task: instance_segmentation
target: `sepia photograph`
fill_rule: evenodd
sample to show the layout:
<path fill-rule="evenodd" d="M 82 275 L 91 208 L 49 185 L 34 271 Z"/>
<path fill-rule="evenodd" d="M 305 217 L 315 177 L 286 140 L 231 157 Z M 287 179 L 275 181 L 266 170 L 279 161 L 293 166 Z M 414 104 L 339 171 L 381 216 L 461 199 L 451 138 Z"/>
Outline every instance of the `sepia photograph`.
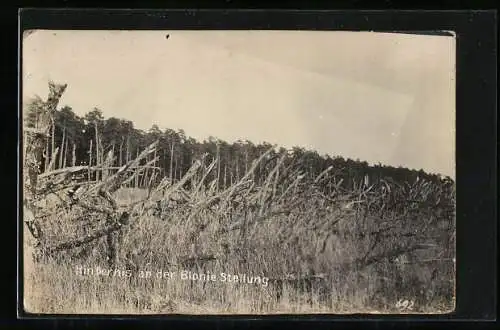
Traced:
<path fill-rule="evenodd" d="M 456 242 L 455 123 L 455 78 L 456 40 L 454 32 L 425 33 L 265 30 L 27 30 L 22 33 L 20 118 L 22 126 L 20 225 L 23 304 L 24 312 L 41 314 L 218 315 L 338 314 L 446 314 L 455 311 Z"/>

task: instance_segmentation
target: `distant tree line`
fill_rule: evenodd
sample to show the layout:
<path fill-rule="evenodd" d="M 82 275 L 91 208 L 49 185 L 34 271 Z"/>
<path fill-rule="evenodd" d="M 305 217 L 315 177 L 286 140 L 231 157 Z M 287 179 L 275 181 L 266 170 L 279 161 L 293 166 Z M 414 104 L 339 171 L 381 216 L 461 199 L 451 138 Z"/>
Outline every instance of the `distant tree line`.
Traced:
<path fill-rule="evenodd" d="M 155 165 L 160 171 L 160 178 L 166 176 L 174 180 L 180 179 L 192 165 L 193 161 L 205 154 L 209 155 L 208 159 L 218 159 L 216 169 L 211 172 L 212 180 L 218 178 L 218 187 L 227 187 L 242 177 L 251 166 L 253 160 L 273 146 L 267 142 L 256 144 L 246 140 L 241 140 L 231 143 L 212 137 L 199 141 L 186 135 L 182 129 L 175 130 L 171 129 L 161 130 L 156 124 L 146 131 L 135 128 L 132 121 L 111 117 L 106 119 L 100 109 L 95 108 L 82 117 L 75 114 L 71 107 L 65 106 L 56 112 L 45 151 L 48 160 L 55 157 L 54 168 L 83 165 L 91 166 L 102 163 L 109 151 L 115 156 L 111 166 L 120 167 L 136 157 L 145 147 L 157 140 L 159 141 L 157 153 L 158 160 Z M 344 189 L 349 189 L 363 180 L 368 180 L 370 184 L 388 178 L 400 184 L 420 178 L 436 183 L 452 182 L 451 178 L 428 173 L 422 170 L 412 170 L 407 168 L 382 165 L 370 165 L 364 161 L 348 159 L 338 156 L 320 155 L 315 151 L 293 146 L 291 150 L 276 148 L 268 157 L 278 159 L 280 155 L 286 154 L 283 164 L 300 164 L 300 169 L 307 178 L 313 179 L 329 167 Z M 25 109 L 25 125 L 35 127 L 44 103 L 38 96 L 28 102 Z M 256 170 L 254 179 L 258 182 L 265 179 L 268 169 L 261 165 Z M 42 158 L 41 168 L 46 170 L 48 165 Z"/>

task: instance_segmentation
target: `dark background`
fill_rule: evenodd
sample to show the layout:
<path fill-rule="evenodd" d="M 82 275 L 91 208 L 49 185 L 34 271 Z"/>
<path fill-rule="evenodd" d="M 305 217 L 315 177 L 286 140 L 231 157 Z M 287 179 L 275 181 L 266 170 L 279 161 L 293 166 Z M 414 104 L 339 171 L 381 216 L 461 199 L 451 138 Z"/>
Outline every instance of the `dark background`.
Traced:
<path fill-rule="evenodd" d="M 203 11 L 178 9 L 170 12 L 141 10 L 136 12 L 99 10 L 47 11 L 26 10 L 22 14 L 22 29 L 40 28 L 49 29 L 278 29 L 397 31 L 401 33 L 424 31 L 453 30 L 457 35 L 457 164 L 457 308 L 454 314 L 442 316 L 427 316 L 424 323 L 416 324 L 416 316 L 351 316 L 335 317 L 346 326 L 361 325 L 352 321 L 386 320 L 383 324 L 374 321 L 369 327 L 420 326 L 444 326 L 443 320 L 494 320 L 496 316 L 496 254 L 497 193 L 496 122 L 496 46 L 497 32 L 495 11 L 340 11 L 318 12 L 302 11 Z M 8 197 L 2 199 L 2 206 L 10 206 L 10 212 L 4 212 L 4 223 L 11 231 L 6 237 L 17 239 L 17 197 L 14 193 L 17 189 L 17 147 L 19 123 L 15 110 L 18 102 L 17 67 L 18 43 L 17 8 L 2 11 L 1 25 L 11 24 L 9 30 L 1 30 L 8 38 L 2 42 L 2 53 L 9 53 L 11 60 L 2 67 L 2 78 L 10 75 L 12 80 L 2 89 L 3 113 L 8 115 L 2 130 L 4 144 L 2 165 L 6 165 L 11 172 L 5 172 L 4 178 L 10 179 L 4 189 Z M 185 318 L 175 317 L 163 318 L 167 323 L 148 321 L 144 327 L 167 325 L 174 328 L 187 320 L 196 320 L 186 325 L 246 327 L 251 326 L 290 326 L 291 317 L 258 317 L 258 322 L 250 322 L 245 317 L 197 317 Z M 14 266 L 17 244 L 8 244 L 9 252 L 3 249 L 3 255 L 12 257 L 9 261 L 4 260 L 3 274 L 11 275 L 12 282 L 2 281 L 7 289 L 1 291 L 3 297 L 9 297 L 6 308 L 2 308 L 2 324 L 14 329 L 16 313 L 21 304 L 14 304 L 17 294 L 16 272 Z M 78 326 L 93 327 L 104 322 L 95 319 L 91 321 L 71 319 L 62 320 L 22 321 L 23 325 L 37 325 L 41 328 L 55 327 L 72 328 Z M 331 324 L 332 316 L 302 317 L 293 316 L 297 325 L 317 327 Z M 339 3 L 338 8 L 374 8 L 360 2 L 350 1 L 351 6 Z M 490 8 L 494 2 L 474 1 L 475 7 Z M 440 6 L 457 8 L 466 2 L 443 2 Z M 463 326 L 472 327 L 471 323 L 460 322 L 450 325 L 454 328 Z M 310 10 L 320 8 L 316 2 L 308 2 Z M 226 0 L 225 7 L 236 7 L 238 3 Z M 487 323 L 473 325 L 478 328 L 487 326 Z M 57 4 L 64 7 L 69 2 L 61 1 Z M 134 325 L 140 321 L 128 320 Z M 393 4 L 386 0 L 385 5 Z M 189 2 L 182 3 L 189 7 Z"/>

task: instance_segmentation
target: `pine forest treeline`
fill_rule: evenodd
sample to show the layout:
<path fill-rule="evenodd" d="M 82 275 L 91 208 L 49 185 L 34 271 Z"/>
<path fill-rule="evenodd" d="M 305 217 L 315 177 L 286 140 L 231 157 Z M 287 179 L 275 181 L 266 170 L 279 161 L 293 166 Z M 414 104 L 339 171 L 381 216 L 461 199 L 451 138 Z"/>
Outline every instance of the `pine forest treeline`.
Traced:
<path fill-rule="evenodd" d="M 156 178 L 169 177 L 173 182 L 183 177 L 195 160 L 206 154 L 217 161 L 217 169 L 209 174 L 214 177 L 206 182 L 216 180 L 220 188 L 226 187 L 237 181 L 246 173 L 252 162 L 272 146 L 268 143 L 255 144 L 250 141 L 242 140 L 230 143 L 211 137 L 201 142 L 186 135 L 182 129 L 175 130 L 171 129 L 160 130 L 156 124 L 146 131 L 135 128 L 132 121 L 112 117 L 104 118 L 102 110 L 95 108 L 82 117 L 75 114 L 71 107 L 65 105 L 55 113 L 44 153 L 47 159 L 54 159 L 54 165 L 42 160 L 41 169 L 46 170 L 49 165 L 55 169 L 71 166 L 84 165 L 91 166 L 103 163 L 105 157 L 110 151 L 114 156 L 113 163 L 108 165 L 118 168 L 137 156 L 139 152 L 156 140 L 160 141 L 157 152 L 158 162 L 154 165 L 161 172 Z M 314 151 L 294 146 L 291 150 L 276 148 L 269 156 L 278 162 L 282 154 L 287 153 L 283 164 L 300 164 L 302 173 L 312 179 L 316 177 L 327 168 L 331 169 L 338 181 L 332 184 L 345 189 L 351 189 L 361 181 L 367 180 L 371 183 L 389 179 L 398 184 L 412 182 L 418 178 L 438 184 L 452 183 L 452 178 L 401 167 L 379 165 L 371 165 L 363 161 L 348 159 L 338 156 L 321 155 Z M 29 128 L 35 126 L 42 111 L 44 102 L 40 97 L 34 97 L 28 101 L 24 109 L 25 123 Z M 148 186 L 151 174 L 145 171 L 130 185 L 140 186 Z M 267 168 L 257 167 L 254 179 L 258 182 L 266 179 L 268 173 L 274 166 Z"/>

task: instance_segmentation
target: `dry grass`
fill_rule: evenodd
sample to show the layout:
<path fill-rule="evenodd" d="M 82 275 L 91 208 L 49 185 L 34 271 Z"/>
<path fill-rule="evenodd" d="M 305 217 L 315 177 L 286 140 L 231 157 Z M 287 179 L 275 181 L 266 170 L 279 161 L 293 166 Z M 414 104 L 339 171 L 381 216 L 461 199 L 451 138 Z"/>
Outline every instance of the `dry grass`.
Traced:
<path fill-rule="evenodd" d="M 198 175 L 188 177 L 183 185 L 176 187 L 165 180 L 160 183 L 161 189 L 153 190 L 138 216 L 133 217 L 130 224 L 112 235 L 113 245 L 116 249 L 114 264 L 110 265 L 107 258 L 108 245 L 105 237 L 89 244 L 46 257 L 25 268 L 25 306 L 27 311 L 42 313 L 108 313 L 145 314 L 149 313 L 224 314 L 337 313 L 379 313 L 396 312 L 444 313 L 454 310 L 454 192 L 430 183 L 416 182 L 387 192 L 385 183 L 370 187 L 360 185 L 356 190 L 348 192 L 340 190 L 328 195 L 321 189 L 321 181 L 333 179 L 326 174 L 314 182 L 302 182 L 296 172 L 272 171 L 261 186 L 252 185 L 252 169 L 238 182 L 224 191 L 216 191 L 210 182 L 202 182 L 203 174 L 214 166 L 201 166 Z M 61 242 L 81 237 L 107 225 L 105 217 L 76 206 L 69 208 L 63 204 L 53 207 L 57 212 L 45 218 L 43 223 L 46 241 Z M 129 205 L 148 197 L 148 192 L 134 189 L 120 189 L 113 194 L 118 205 Z M 256 276 L 268 279 L 267 285 L 222 282 L 220 273 Z M 129 272 L 130 276 L 81 275 L 76 272 L 77 267 L 109 269 Z M 182 270 L 216 275 L 217 281 L 192 281 L 179 279 Z M 420 200 L 417 204 L 406 204 L 401 207 L 391 207 L 390 201 L 398 196 Z M 176 278 L 156 279 L 157 270 L 175 272 Z M 140 278 L 140 271 L 151 271 L 152 278 Z M 404 300 L 408 300 L 412 308 L 405 308 Z M 95 198 L 94 204 L 104 203 Z"/>

